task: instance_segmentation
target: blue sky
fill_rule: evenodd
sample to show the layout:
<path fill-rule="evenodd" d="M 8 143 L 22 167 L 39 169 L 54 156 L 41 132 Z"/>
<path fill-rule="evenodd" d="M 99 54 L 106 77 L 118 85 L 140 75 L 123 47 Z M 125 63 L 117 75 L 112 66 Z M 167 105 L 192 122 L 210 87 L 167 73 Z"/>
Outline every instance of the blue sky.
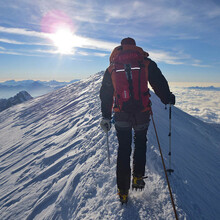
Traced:
<path fill-rule="evenodd" d="M 183 1 L 175 0 L 156 0 L 152 1 L 144 0 L 137 1 L 131 0 L 111 0 L 86 0 L 82 1 L 76 0 L 37 0 L 33 1 L 25 0 L 9 0 L 0 2 L 0 81 L 11 79 L 22 80 L 22 79 L 57 80 L 65 81 L 80 78 L 84 78 L 90 75 L 106 69 L 109 63 L 109 56 L 113 48 L 119 44 L 123 37 L 133 37 L 138 45 L 150 54 L 150 58 L 156 62 L 168 81 L 205 82 L 220 82 L 220 2 L 212 0 Z"/>

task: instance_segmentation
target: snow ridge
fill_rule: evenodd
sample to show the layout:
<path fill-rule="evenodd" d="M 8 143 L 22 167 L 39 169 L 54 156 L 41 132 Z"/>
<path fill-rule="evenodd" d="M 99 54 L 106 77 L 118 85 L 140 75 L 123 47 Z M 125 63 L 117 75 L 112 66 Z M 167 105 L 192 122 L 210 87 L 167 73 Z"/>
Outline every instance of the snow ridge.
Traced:
<path fill-rule="evenodd" d="M 0 211 L 1 219 L 148 219 L 175 219 L 172 208 L 152 124 L 150 125 L 148 135 L 147 169 L 146 173 L 149 177 L 146 181 L 146 189 L 142 192 L 131 191 L 128 205 L 123 207 L 119 203 L 117 194 L 115 173 L 117 152 L 117 141 L 113 127 L 110 132 L 109 137 L 111 160 L 111 167 L 107 165 L 106 138 L 99 125 L 101 115 L 100 108 L 99 91 L 102 79 L 103 71 L 87 79 L 79 81 L 58 90 L 10 108 L 0 113 Z M 177 206 L 177 211 L 180 219 L 218 219 L 220 215 L 218 207 L 220 199 L 220 175 L 218 171 L 220 151 L 219 146 L 220 141 L 218 128 L 203 122 L 173 107 L 173 122 L 172 126 L 173 146 L 172 164 L 175 172 L 169 177 Z M 168 112 L 153 93 L 152 96 L 154 117 L 166 163 L 167 165 L 168 141 Z"/>

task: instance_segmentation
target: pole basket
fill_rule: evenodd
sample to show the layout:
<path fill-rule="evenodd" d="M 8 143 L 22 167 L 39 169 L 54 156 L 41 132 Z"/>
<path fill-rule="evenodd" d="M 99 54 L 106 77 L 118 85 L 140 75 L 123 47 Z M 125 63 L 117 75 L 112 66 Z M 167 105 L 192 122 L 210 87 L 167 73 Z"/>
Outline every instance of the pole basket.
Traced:
<path fill-rule="evenodd" d="M 172 169 L 167 169 L 167 171 L 169 174 L 170 176 L 172 172 L 173 174 L 174 170 Z"/>

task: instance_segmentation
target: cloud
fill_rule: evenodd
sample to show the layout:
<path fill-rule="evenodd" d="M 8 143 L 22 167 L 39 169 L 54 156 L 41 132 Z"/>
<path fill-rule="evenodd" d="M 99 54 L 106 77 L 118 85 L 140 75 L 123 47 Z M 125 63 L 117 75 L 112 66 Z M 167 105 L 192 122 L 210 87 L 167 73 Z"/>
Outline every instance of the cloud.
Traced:
<path fill-rule="evenodd" d="M 149 52 L 150 58 L 157 62 L 160 62 L 172 65 L 188 65 L 196 67 L 206 68 L 211 67 L 211 65 L 203 64 L 202 65 L 202 61 L 197 59 L 193 59 L 190 54 L 185 54 L 181 51 L 178 52 L 174 51 L 166 52 L 168 51 L 156 50 L 150 50 Z"/>
<path fill-rule="evenodd" d="M 108 56 L 111 54 L 101 53 L 94 53 L 95 56 L 103 57 Z"/>
<path fill-rule="evenodd" d="M 195 85 L 188 88 L 188 84 L 186 84 L 182 83 L 182 86 L 179 86 L 174 83 L 169 87 L 171 87 L 171 91 L 176 95 L 176 106 L 188 113 L 206 122 L 211 123 L 220 123 L 220 92 L 219 87 L 214 86 L 210 85 L 205 87 L 201 86 L 200 87 L 200 83 L 190 83 Z"/>
<path fill-rule="evenodd" d="M 73 35 L 73 47 L 87 49 L 100 50 L 105 51 L 109 51 L 109 52 L 118 45 L 118 44 L 110 42 L 78 36 L 77 35 Z M 182 62 L 183 57 L 175 55 L 175 56 L 171 55 L 167 52 L 161 51 L 152 51 L 151 50 L 150 55 L 155 61 L 167 63 L 167 64 L 178 65 L 183 64 L 183 60 Z M 13 28 L 9 28 L 1 27 L 0 25 L 0 32 L 8 33 L 12 34 L 16 34 L 33 37 L 34 36 L 40 38 L 46 39 L 50 39 L 51 38 L 51 34 L 46 34 L 41 32 L 31 31 L 25 29 Z M 1 38 L 0 41 L 5 43 L 14 44 L 38 45 L 42 45 L 44 44 L 42 43 L 27 43 L 13 40 L 5 39 Z M 56 50 L 51 50 L 39 49 L 37 50 L 31 50 L 32 53 L 36 52 L 39 53 L 57 54 L 59 52 Z M 97 53 L 93 53 L 93 55 L 103 57 L 109 55 L 105 53 L 101 53 L 95 52 Z M 79 54 L 86 56 L 90 55 L 89 54 L 88 52 L 83 51 Z M 21 53 L 11 52 L 11 54 L 14 54 L 18 55 Z M 73 52 L 69 53 L 65 55 L 72 55 L 75 53 Z M 51 44 L 45 44 L 43 45 L 48 45 L 52 46 L 52 42 Z"/>
<path fill-rule="evenodd" d="M 21 56 L 26 55 L 18 52 L 11 51 L 7 51 L 3 50 L 5 51 L 0 51 L 0 54 L 4 54 L 13 55 L 23 55 Z"/>
<path fill-rule="evenodd" d="M 66 14 L 78 28 L 79 34 L 86 33 L 87 37 L 92 32 L 102 30 L 103 34 L 108 33 L 115 32 L 119 27 L 123 27 L 124 31 L 126 31 L 126 26 L 133 30 L 139 27 L 139 32 L 141 32 L 143 28 L 148 29 L 154 35 L 158 34 L 154 30 L 157 28 L 164 28 L 160 33 L 165 35 L 165 28 L 169 28 L 168 32 L 170 35 L 175 34 L 177 29 L 181 33 L 183 29 L 185 33 L 192 29 L 195 34 L 196 29 L 198 32 L 207 31 L 207 27 L 205 24 L 211 19 L 218 18 L 220 15 L 220 7 L 213 1 L 201 1 L 192 2 L 188 0 L 178 2 L 174 1 L 160 0 L 148 1 L 150 0 L 137 0 L 133 1 L 129 0 L 121 0 L 103 1 L 97 0 L 91 1 L 87 0 L 83 1 L 75 0 L 77 1 L 67 0 L 52 0 L 44 1 L 40 0 L 36 1 L 20 0 L 18 4 L 12 3 L 5 3 L 5 8 L 10 7 L 17 10 L 17 15 L 23 11 L 23 7 L 25 6 L 26 12 L 30 23 L 34 23 L 35 25 L 39 25 L 39 22 L 42 17 L 53 9 L 58 9 Z M 218 26 L 217 21 L 215 26 Z"/>
<path fill-rule="evenodd" d="M 83 51 L 78 51 L 77 54 L 84 56 L 94 56 L 103 57 L 111 55 L 108 53 L 101 53 L 97 52 L 91 53 Z"/>
<path fill-rule="evenodd" d="M 111 50 L 119 44 L 99 40 L 88 38 L 77 36 L 75 36 L 76 46 L 79 47 L 91 49 L 98 49 L 108 51 L 113 51 Z"/>
<path fill-rule="evenodd" d="M 95 39 L 73 35 L 73 44 L 75 47 L 91 49 L 97 49 L 101 50 L 110 51 L 115 47 L 118 46 L 116 45 L 118 44 L 105 41 Z M 32 37 L 36 37 L 46 39 L 51 39 L 51 34 L 41 32 L 31 31 L 26 29 L 18 28 L 8 28 L 0 26 L 0 32 L 14 34 L 18 35 L 22 35 Z M 25 44 L 30 45 L 30 43 L 28 43 L 20 42 L 12 40 L 4 39 L 0 39 L 0 41 L 7 43 L 16 44 Z M 33 45 L 43 45 L 40 43 L 31 43 Z"/>
<path fill-rule="evenodd" d="M 89 56 L 89 53 L 84 51 L 78 51 L 77 54 L 84 56 Z"/>
<path fill-rule="evenodd" d="M 168 52 L 162 51 L 149 51 L 150 57 L 154 60 L 158 62 L 163 62 L 168 64 L 177 65 L 184 64 L 183 60 L 185 57 L 178 55 L 174 56 L 169 54 Z"/>
<path fill-rule="evenodd" d="M 27 42 L 23 42 L 15 40 L 8 39 L 4 38 L 0 38 L 0 42 L 6 43 L 8 44 L 23 45 L 36 45 L 47 46 L 51 46 L 51 44 L 42 42 L 37 43 L 39 42 L 30 42 L 32 43 Z"/>
<path fill-rule="evenodd" d="M 192 65 L 192 66 L 197 67 L 208 68 L 213 66 L 210 65 L 201 64 L 197 63 L 194 63 L 190 65 Z"/>
<path fill-rule="evenodd" d="M 14 34 L 28 36 L 33 37 L 44 38 L 48 38 L 48 34 L 46 33 L 38 32 L 34 31 L 21 28 L 9 28 L 0 26 L 0 32 L 11 34 Z"/>
<path fill-rule="evenodd" d="M 180 33 L 178 34 L 173 34 L 173 37 L 172 35 L 171 39 L 176 40 L 198 40 L 201 38 L 198 36 L 193 36 L 192 34 Z"/>
<path fill-rule="evenodd" d="M 131 20 L 131 26 L 138 21 L 146 24 L 150 24 L 150 26 L 171 26 L 179 24 L 184 25 L 184 23 L 192 22 L 193 18 L 193 14 L 188 14 L 183 8 L 180 2 L 179 7 L 175 7 L 175 4 L 167 4 L 167 1 L 156 0 L 156 1 L 121 1 L 114 4 L 110 3 L 105 5 L 104 10 L 106 16 L 108 21 L 113 20 Z M 108 9 L 111 8 L 111 10 Z"/>
<path fill-rule="evenodd" d="M 113 48 L 119 45 L 116 43 L 99 40 L 86 37 L 82 37 L 77 35 L 73 35 L 72 44 L 73 50 L 64 55 L 74 55 L 75 53 L 74 48 L 79 48 L 96 50 L 105 51 L 111 52 Z M 173 65 L 183 65 L 191 56 L 180 53 L 173 52 L 169 52 L 158 50 L 159 51 L 152 50 L 150 53 L 150 57 L 157 62 L 161 62 Z M 29 30 L 20 28 L 7 28 L 0 26 L 0 32 L 13 34 L 16 35 L 22 35 L 31 37 L 35 37 L 43 39 L 51 39 L 51 34 L 34 31 Z M 11 44 L 24 45 L 35 45 L 54 46 L 49 40 L 48 43 L 31 41 L 31 43 L 27 42 L 23 42 L 4 38 L 0 38 L 0 42 Z M 58 50 L 50 49 L 41 49 L 35 50 L 31 49 L 27 52 L 25 54 L 27 57 L 28 55 L 33 56 L 34 53 L 51 54 L 59 54 Z M 103 57 L 109 55 L 109 53 L 103 53 L 99 52 L 89 53 L 82 50 L 79 54 L 85 56 L 91 55 Z M 206 65 L 202 65 L 200 60 L 194 60 L 193 66 L 202 67 L 209 67 Z M 6 54 L 21 55 L 25 55 L 19 52 L 13 51 L 15 52 L 9 51 L 5 51 L 5 55 Z M 3 54 L 4 52 L 0 52 Z"/>
<path fill-rule="evenodd" d="M 93 49 L 91 50 L 109 51 L 110 52 L 117 44 L 105 41 L 83 37 L 75 35 L 73 35 L 72 44 L 73 48 L 70 52 L 63 54 L 66 55 L 72 55 L 76 54 L 74 48 Z M 16 28 L 8 28 L 0 26 L 0 32 L 12 34 L 11 36 L 16 35 L 21 35 L 31 37 L 37 37 L 37 38 L 50 40 L 52 34 L 45 33 L 27 30 L 28 29 Z M 29 48 L 29 51 L 28 49 L 24 52 L 8 50 L 1 51 L 1 54 L 22 55 L 29 56 L 39 56 L 39 54 L 59 54 L 59 51 L 56 49 L 37 49 Z M 31 43 L 27 42 L 23 42 L 15 40 L 3 38 L 0 38 L 0 42 L 7 43 L 7 44 L 26 45 L 32 46 L 36 45 L 41 46 L 47 46 L 54 47 L 53 43 L 49 41 L 47 42 L 49 43 L 39 42 L 35 42 L 35 40 L 34 39 Z M 98 52 L 91 53 L 83 52 L 83 50 L 80 54 L 84 56 L 92 55 L 95 56 L 103 57 L 108 55 L 110 54 Z M 0 47 L 1 50 L 5 49 L 6 48 Z"/>
<path fill-rule="evenodd" d="M 59 54 L 59 51 L 57 50 L 48 50 L 38 49 L 31 52 L 41 53 L 52 54 Z M 72 53 L 71 52 L 71 54 L 72 54 Z"/>
<path fill-rule="evenodd" d="M 13 40 L 6 39 L 0 38 L 0 42 L 11 44 L 18 44 L 19 45 L 24 44 L 24 43 Z"/>
<path fill-rule="evenodd" d="M 192 65 L 191 63 L 192 66 L 206 68 L 211 67 L 211 66 L 206 64 L 202 64 L 200 60 L 196 59 L 194 59 Z"/>

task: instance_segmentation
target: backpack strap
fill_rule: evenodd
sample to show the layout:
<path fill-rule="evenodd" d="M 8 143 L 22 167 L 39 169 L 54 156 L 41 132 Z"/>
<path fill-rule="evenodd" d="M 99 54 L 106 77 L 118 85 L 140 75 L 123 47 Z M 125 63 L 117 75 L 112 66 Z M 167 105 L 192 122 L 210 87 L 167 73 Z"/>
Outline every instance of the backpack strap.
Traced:
<path fill-rule="evenodd" d="M 148 68 L 150 63 L 150 59 L 145 59 L 144 62 L 145 70 L 145 74 L 147 82 L 148 82 Z"/>

